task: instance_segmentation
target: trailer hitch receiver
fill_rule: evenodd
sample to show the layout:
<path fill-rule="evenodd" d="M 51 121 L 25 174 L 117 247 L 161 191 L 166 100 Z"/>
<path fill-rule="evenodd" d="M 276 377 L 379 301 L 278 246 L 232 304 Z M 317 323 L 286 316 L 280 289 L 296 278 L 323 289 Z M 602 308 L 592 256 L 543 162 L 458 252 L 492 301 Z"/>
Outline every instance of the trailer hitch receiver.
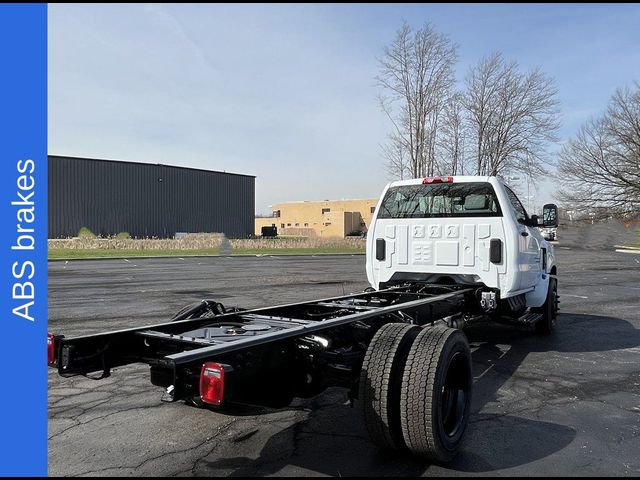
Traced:
<path fill-rule="evenodd" d="M 480 304 L 483 310 L 488 311 L 494 311 L 497 307 L 497 301 L 495 292 L 482 292 L 481 297 Z"/>

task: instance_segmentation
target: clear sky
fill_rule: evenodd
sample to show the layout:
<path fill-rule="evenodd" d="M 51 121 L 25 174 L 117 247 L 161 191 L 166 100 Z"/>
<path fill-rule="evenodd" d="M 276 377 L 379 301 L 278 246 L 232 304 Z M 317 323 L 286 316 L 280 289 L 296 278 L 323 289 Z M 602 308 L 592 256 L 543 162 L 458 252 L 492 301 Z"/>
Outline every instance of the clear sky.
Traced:
<path fill-rule="evenodd" d="M 256 213 L 270 213 L 269 205 L 284 201 L 359 198 L 377 198 L 387 180 L 379 147 L 391 127 L 376 105 L 378 58 L 404 20 L 417 28 L 428 22 L 459 45 L 458 80 L 462 80 L 472 65 L 496 50 L 528 70 L 538 66 L 556 80 L 562 112 L 561 140 L 569 139 L 584 121 L 601 114 L 614 90 L 640 80 L 640 5 L 553 5 L 440 5 L 436 4 L 406 5 L 50 5 L 49 10 L 49 153 L 185 166 L 256 175 Z M 550 202 L 551 182 L 541 188 L 537 203 Z"/>

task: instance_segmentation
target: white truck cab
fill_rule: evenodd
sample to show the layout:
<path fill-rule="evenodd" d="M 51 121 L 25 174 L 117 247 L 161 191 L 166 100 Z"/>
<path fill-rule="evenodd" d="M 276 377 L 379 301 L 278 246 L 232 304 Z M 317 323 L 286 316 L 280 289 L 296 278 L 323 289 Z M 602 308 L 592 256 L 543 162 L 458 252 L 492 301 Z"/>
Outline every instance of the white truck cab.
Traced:
<path fill-rule="evenodd" d="M 527 307 L 543 307 L 547 298 L 552 277 L 555 296 L 556 265 L 553 246 L 542 237 L 537 216 L 529 216 L 513 191 L 496 176 L 445 176 L 392 182 L 386 186 L 377 205 L 367 236 L 367 250 L 366 271 L 371 286 L 377 289 L 408 282 L 447 283 L 475 285 L 492 294 L 495 301 L 510 299 L 513 309 L 521 311 Z M 557 206 L 547 204 L 544 213 L 544 226 L 557 226 Z"/>

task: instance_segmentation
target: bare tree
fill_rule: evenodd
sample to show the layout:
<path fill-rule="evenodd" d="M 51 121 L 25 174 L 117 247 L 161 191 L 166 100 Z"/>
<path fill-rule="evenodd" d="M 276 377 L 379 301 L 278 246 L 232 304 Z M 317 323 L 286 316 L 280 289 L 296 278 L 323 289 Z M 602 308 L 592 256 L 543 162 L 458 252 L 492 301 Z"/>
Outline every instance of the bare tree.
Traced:
<path fill-rule="evenodd" d="M 442 114 L 442 124 L 438 141 L 440 156 L 436 163 L 438 172 L 443 173 L 447 172 L 453 175 L 463 175 L 471 170 L 467 164 L 466 145 L 466 139 L 468 135 L 465 126 L 465 113 L 463 103 L 463 93 L 457 92 L 449 96 L 445 104 Z"/>
<path fill-rule="evenodd" d="M 403 139 L 398 137 L 397 134 L 389 134 L 387 137 L 387 142 L 382 145 L 382 154 L 385 161 L 385 165 L 388 175 L 392 179 L 399 179 L 401 180 L 413 178 L 411 175 L 409 158 L 408 157 L 408 150 L 405 148 Z"/>
<path fill-rule="evenodd" d="M 379 60 L 381 73 L 375 78 L 384 91 L 379 98 L 381 108 L 391 121 L 394 129 L 383 152 L 387 161 L 387 169 L 396 177 L 403 177 L 407 174 L 412 178 L 433 174 L 436 167 L 436 144 L 439 116 L 454 80 L 453 67 L 457 59 L 457 47 L 445 35 L 437 33 L 430 24 L 426 24 L 416 32 L 405 22 L 398 31 L 394 40 L 384 51 L 384 56 Z"/>
<path fill-rule="evenodd" d="M 516 171 L 529 176 L 545 171 L 544 165 L 550 163 L 547 157 L 547 146 L 556 140 L 556 133 L 559 127 L 559 114 L 556 88 L 552 79 L 546 76 L 538 68 L 526 74 L 519 72 L 517 62 L 506 62 L 501 54 L 497 53 L 480 61 L 470 72 L 466 79 L 466 92 L 464 103 L 468 112 L 469 128 L 475 148 L 476 174 L 494 175 Z"/>
<path fill-rule="evenodd" d="M 560 155 L 559 169 L 563 187 L 559 194 L 560 199 L 579 208 L 607 208 L 613 213 L 627 213 L 640 211 L 640 83 L 635 82 L 634 89 L 625 88 L 616 90 L 605 113 L 599 118 L 591 120 L 582 126 L 576 137 L 566 144 Z"/>

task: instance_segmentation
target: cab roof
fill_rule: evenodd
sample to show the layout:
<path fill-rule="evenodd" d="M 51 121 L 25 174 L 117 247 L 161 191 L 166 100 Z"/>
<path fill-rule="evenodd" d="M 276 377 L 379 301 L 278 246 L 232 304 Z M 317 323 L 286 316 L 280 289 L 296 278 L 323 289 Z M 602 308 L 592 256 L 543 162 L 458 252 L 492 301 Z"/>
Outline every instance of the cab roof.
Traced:
<path fill-rule="evenodd" d="M 433 177 L 420 178 L 390 182 L 389 187 L 408 185 L 413 185 L 425 183 L 460 183 L 483 182 L 491 182 L 491 180 L 505 182 L 497 176 L 431 176 Z M 439 182 L 438 179 L 442 179 Z"/>

